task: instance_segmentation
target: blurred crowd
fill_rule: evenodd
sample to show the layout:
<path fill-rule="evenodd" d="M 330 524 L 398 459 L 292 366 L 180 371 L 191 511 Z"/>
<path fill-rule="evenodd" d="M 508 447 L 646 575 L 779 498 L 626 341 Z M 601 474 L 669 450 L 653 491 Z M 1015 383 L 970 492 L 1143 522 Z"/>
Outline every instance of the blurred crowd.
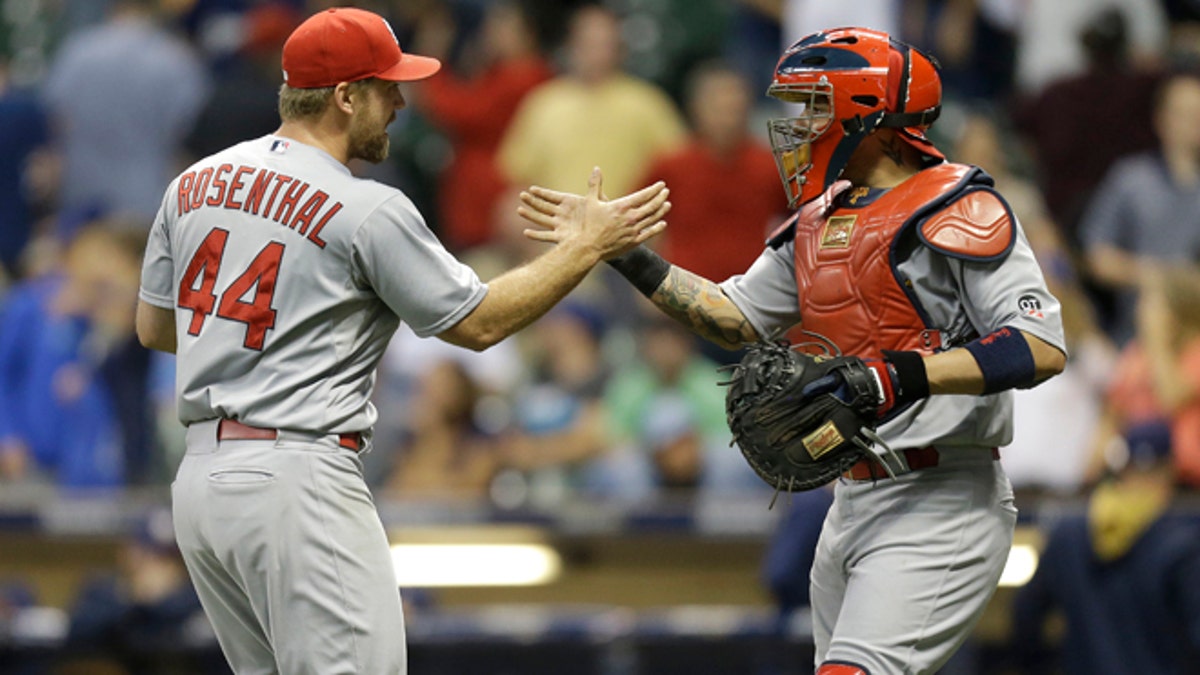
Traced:
<path fill-rule="evenodd" d="M 405 91 L 410 104 L 391 128 L 392 155 L 384 164 L 354 166 L 355 173 L 398 186 L 410 195 L 441 240 L 486 278 L 539 252 L 516 213 L 516 192 L 529 184 L 582 192 L 592 165 L 602 167 L 609 196 L 664 179 L 672 190 L 671 228 L 653 245 L 679 266 L 719 281 L 746 269 L 787 208 L 762 121 L 780 112 L 764 93 L 779 54 L 790 41 L 826 26 L 859 25 L 885 30 L 935 56 L 942 66 L 946 108 L 931 132 L 950 159 L 987 169 L 1019 219 L 1063 308 L 1071 359 L 1064 375 L 1016 396 L 1016 438 L 1001 456 L 1019 492 L 1082 496 L 1129 461 L 1132 439 L 1155 433 L 1175 487 L 1200 489 L 1200 4 L 1187 0 L 659 0 L 371 0 L 3 0 L 0 4 L 0 386 L 0 484 L 39 483 L 66 491 L 116 490 L 169 484 L 180 455 L 182 430 L 173 415 L 173 361 L 137 345 L 132 321 L 145 236 L 168 181 L 191 160 L 276 129 L 280 46 L 304 16 L 335 3 L 364 6 L 389 17 L 404 49 L 443 59 L 443 71 Z M 516 338 L 480 354 L 400 331 L 377 378 L 380 421 L 365 463 L 370 483 L 383 498 L 471 499 L 506 508 L 548 506 L 576 496 L 635 501 L 658 495 L 740 495 L 766 491 L 729 442 L 718 368 L 739 358 L 697 340 L 653 311 L 614 272 L 599 268 L 566 302 Z"/>
<path fill-rule="evenodd" d="M 391 18 L 403 46 L 446 62 L 442 73 L 409 89 L 410 105 L 392 127 L 393 153 L 384 164 L 355 166 L 358 174 L 394 184 L 410 194 L 438 236 L 485 277 L 537 254 L 542 244 L 524 239 L 514 200 L 524 185 L 581 191 L 592 165 L 603 167 L 607 194 L 620 194 L 661 178 L 673 189 L 671 227 L 655 244 L 672 262 L 718 281 L 746 269 L 787 209 L 762 123 L 782 105 L 762 95 L 778 54 L 790 39 L 827 25 L 854 24 L 882 28 L 934 54 L 942 66 L 946 108 L 933 132 L 951 159 L 986 168 L 1011 203 L 1065 307 L 1072 359 L 1066 375 L 1017 397 L 1017 437 L 1004 454 L 1010 475 L 1021 490 L 1073 494 L 1098 480 L 1129 425 L 1152 421 L 1169 426 L 1180 479 L 1200 486 L 1200 95 L 1200 8 L 1184 0 L 1029 0 L 822 3 L 800 0 L 635 2 L 432 0 L 389 2 L 361 3 Z M 192 159 L 275 130 L 281 43 L 304 16 L 334 3 L 322 0 L 67 0 L 5 3 L 0 22 L 0 260 L 4 284 L 0 307 L 0 479 L 80 489 L 162 485 L 171 478 L 182 445 L 172 409 L 172 362 L 136 345 L 131 318 L 143 240 L 168 180 Z M 445 494 L 515 506 L 578 495 L 635 500 L 660 490 L 728 492 L 759 489 L 729 445 L 717 368 L 739 357 L 696 341 L 655 317 L 608 269 L 600 269 L 555 312 L 510 342 L 480 355 L 402 333 L 394 342 L 378 379 L 380 422 L 367 463 L 372 485 L 387 496 Z"/>

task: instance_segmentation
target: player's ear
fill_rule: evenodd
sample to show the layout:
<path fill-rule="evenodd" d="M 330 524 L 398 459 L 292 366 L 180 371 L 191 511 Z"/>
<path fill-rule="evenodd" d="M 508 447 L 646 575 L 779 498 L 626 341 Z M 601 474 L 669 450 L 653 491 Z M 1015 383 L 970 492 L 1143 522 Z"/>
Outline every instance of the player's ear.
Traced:
<path fill-rule="evenodd" d="M 332 104 L 338 109 L 348 115 L 353 114 L 355 102 L 352 95 L 353 91 L 349 83 L 345 82 L 341 82 L 335 86 L 332 96 Z"/>

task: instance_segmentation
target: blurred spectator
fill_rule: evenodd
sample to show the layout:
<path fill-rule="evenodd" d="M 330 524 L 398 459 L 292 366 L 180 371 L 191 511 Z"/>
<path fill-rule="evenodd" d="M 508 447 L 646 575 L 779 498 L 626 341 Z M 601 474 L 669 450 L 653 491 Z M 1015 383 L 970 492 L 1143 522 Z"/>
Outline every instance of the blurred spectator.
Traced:
<path fill-rule="evenodd" d="M 1200 530 L 1194 522 L 1170 512 L 1176 496 L 1175 476 L 1170 459 L 1170 431 L 1158 422 L 1132 427 L 1126 434 L 1115 477 L 1097 486 L 1091 495 L 1086 516 L 1067 517 L 1053 528 L 1045 545 L 1034 577 L 1015 595 L 1010 643 L 1018 659 L 1019 672 L 1028 674 L 1062 672 L 1071 675 L 1125 675 L 1131 673 L 1193 673 L 1200 660 Z M 1065 615 L 1065 631 L 1059 644 L 1059 658 L 1047 647 L 1046 620 L 1056 609 Z"/>
<path fill-rule="evenodd" d="M 75 209 L 99 206 L 116 215 L 145 218 L 147 229 L 160 203 L 163 190 L 178 167 L 174 164 L 181 145 L 208 93 L 208 78 L 203 66 L 189 46 L 166 30 L 157 16 L 157 0 L 115 0 L 110 17 L 104 24 L 66 36 L 44 83 L 44 97 L 53 115 L 55 140 L 64 162 L 60 199 L 62 208 Z"/>
<path fill-rule="evenodd" d="M 1177 473 L 1182 481 L 1194 487 L 1200 487 L 1200 272 L 1192 267 L 1161 270 L 1150 269 L 1145 272 L 1138 308 L 1138 337 L 1125 346 L 1108 392 L 1108 418 L 1103 428 L 1119 433 L 1132 426 L 1154 421 L 1167 423 L 1172 431 Z"/>
<path fill-rule="evenodd" d="M 620 447 L 630 446 L 639 449 L 652 468 L 656 486 L 667 488 L 696 488 L 707 494 L 735 493 L 767 489 L 736 448 L 730 446 L 731 436 L 725 420 L 724 390 L 718 383 L 723 379 L 716 364 L 699 353 L 696 339 L 680 325 L 665 316 L 650 315 L 637 331 L 638 357 L 619 369 L 604 394 L 610 438 Z"/>
<path fill-rule="evenodd" d="M 29 610 L 37 611 L 37 595 L 29 580 L 7 577 L 0 580 L 0 642 L 0 671 L 7 675 L 45 675 L 48 671 L 50 656 L 37 650 L 26 650 L 22 649 L 19 625 L 25 612 Z"/>
<path fill-rule="evenodd" d="M 875 29 L 901 38 L 903 4 L 901 0 L 856 0 L 852 2 L 829 2 L 825 0 L 782 0 L 781 18 L 783 50 L 803 36 L 833 27 L 854 26 Z"/>
<path fill-rule="evenodd" d="M 743 77 L 726 65 L 711 62 L 698 67 L 690 74 L 686 91 L 686 106 L 694 134 L 684 147 L 656 157 L 640 184 L 664 180 L 672 192 L 671 224 L 659 243 L 664 256 L 680 267 L 717 281 L 745 271 L 763 250 L 767 234 L 787 212 L 787 202 L 770 148 L 750 135 L 747 127 L 751 106 L 750 93 Z"/>
<path fill-rule="evenodd" d="M 958 140 L 951 155 L 955 161 L 981 166 L 992 175 L 1001 194 L 1005 196 L 1043 270 L 1048 288 L 1061 303 L 1065 338 L 1070 358 L 1062 374 L 1035 388 L 1015 391 L 1014 400 L 1015 427 L 1012 442 L 1001 452 L 1004 468 L 1018 493 L 1047 491 L 1068 495 L 1082 487 L 1094 445 L 1095 427 L 1100 417 L 1104 389 L 1116 359 L 1116 349 L 1098 325 L 1092 305 L 1081 284 L 1072 255 L 1050 215 L 1038 187 L 1010 169 L 1015 159 L 1004 150 L 1013 146 L 994 117 L 981 110 L 969 113 L 957 134 Z"/>
<path fill-rule="evenodd" d="M 597 5 L 584 5 L 571 18 L 566 47 L 566 73 L 538 87 L 523 101 L 501 145 L 498 160 L 507 179 L 519 186 L 533 184 L 564 191 L 579 191 L 578 177 L 589 175 L 594 166 L 603 167 L 605 193 L 622 194 L 634 188 L 653 156 L 680 144 L 684 136 L 684 124 L 672 101 L 659 89 L 620 70 L 623 54 L 619 18 L 609 10 Z"/>
<path fill-rule="evenodd" d="M 1035 94 L 1056 80 L 1074 77 L 1084 72 L 1094 60 L 1090 46 L 1077 40 L 1078 36 L 1095 27 L 1098 18 L 1115 12 L 1127 27 L 1127 40 L 1122 48 L 1129 53 L 1121 56 L 1136 68 L 1154 68 L 1160 63 L 1167 46 L 1167 21 L 1161 0 L 1027 0 L 1018 32 L 1017 83 L 1019 89 L 1028 94 Z M 1109 93 L 1125 94 L 1111 89 Z"/>
<path fill-rule="evenodd" d="M 936 2 L 905 3 L 904 36 L 909 41 L 935 55 L 940 63 L 945 98 L 1004 102 L 1010 96 L 1014 81 L 1017 43 L 1016 32 L 1021 18 L 1022 4 L 1003 0 L 943 0 Z M 920 34 L 916 33 L 923 21 Z"/>
<path fill-rule="evenodd" d="M 699 64 L 720 56 L 734 20 L 731 0 L 658 0 L 654 2 L 617 2 L 606 0 L 600 4 L 621 10 L 621 30 L 626 48 L 624 63 L 627 72 L 657 85 L 675 102 L 680 103 L 684 98 L 683 92 L 688 73 Z"/>
<path fill-rule="evenodd" d="M 523 473 L 528 485 L 528 498 L 535 504 L 545 505 L 579 495 L 629 498 L 643 495 L 648 484 L 635 457 L 620 453 L 609 444 L 602 398 L 611 374 L 602 350 L 607 324 L 597 308 L 574 296 L 560 304 L 532 325 L 523 344 L 532 373 L 530 380 L 517 388 L 513 395 L 514 406 L 512 431 L 504 439 L 504 462 Z"/>
<path fill-rule="evenodd" d="M 1094 190 L 1114 161 L 1126 154 L 1151 149 L 1155 144 L 1152 122 L 1153 93 L 1157 78 L 1152 72 L 1136 67 L 1130 57 L 1128 21 L 1122 12 L 1111 8 L 1108 12 L 1096 11 L 1077 33 L 1063 40 L 1079 44 L 1086 58 L 1086 68 L 1077 74 L 1066 75 L 1050 80 L 1044 88 L 1026 92 L 1017 104 L 1014 116 L 1018 128 L 1031 145 L 1038 171 L 1038 178 L 1053 220 L 1062 228 L 1068 244 L 1074 249 L 1080 245 L 1078 230 L 1080 217 Z M 1049 5 L 1058 0 L 1050 0 L 1039 5 Z"/>
<path fill-rule="evenodd" d="M 398 463 L 386 485 L 387 489 L 403 496 L 442 496 L 476 498 L 486 496 L 489 484 L 498 468 L 499 458 L 496 436 L 477 424 L 476 417 L 481 391 L 461 362 L 442 359 L 423 373 L 414 397 L 409 436 L 400 449 Z"/>
<path fill-rule="evenodd" d="M 49 187 L 34 185 L 38 172 L 31 170 L 39 160 L 44 163 L 47 155 L 45 148 L 49 140 L 48 120 L 42 106 L 31 93 L 12 87 L 8 79 L 8 64 L 0 57 L 0 202 L 6 206 L 0 210 L 0 278 L 19 276 L 18 263 L 34 229 L 36 190 L 43 193 Z"/>
<path fill-rule="evenodd" d="M 99 575 L 84 584 L 70 609 L 69 631 L 63 649 L 62 668 L 82 660 L 92 668 L 102 668 L 101 664 L 119 665 L 126 675 L 163 675 L 167 673 L 225 673 L 229 670 L 220 662 L 215 639 L 175 543 L 169 510 L 152 511 L 119 549 L 116 575 Z"/>
<path fill-rule="evenodd" d="M 0 472 L 8 479 L 32 478 L 42 473 L 59 486 L 73 488 L 106 487 L 146 483 L 162 475 L 154 435 L 155 426 L 148 395 L 151 356 L 134 338 L 133 321 L 144 237 L 140 227 L 100 225 L 91 225 L 78 232 L 66 251 L 61 274 L 27 281 L 14 288 L 6 299 L 0 323 Z"/>
<path fill-rule="evenodd" d="M 1195 264 L 1200 262 L 1200 123 L 1200 73 L 1177 73 L 1166 80 L 1156 99 L 1154 125 L 1159 138 L 1159 150 L 1127 158 L 1114 165 L 1095 194 L 1081 223 L 1081 234 L 1091 275 L 1097 283 L 1117 292 L 1113 315 L 1107 323 L 1109 332 L 1120 345 L 1133 335 L 1135 323 L 1136 284 L 1146 267 L 1167 263 Z"/>
<path fill-rule="evenodd" d="M 242 16 L 243 31 L 240 47 L 227 65 L 216 73 L 212 91 L 185 141 L 186 149 L 195 157 L 203 157 L 238 143 L 273 132 L 280 123 L 278 111 L 278 89 L 282 83 L 281 56 L 283 43 L 303 18 L 293 6 L 276 0 L 256 5 Z"/>
<path fill-rule="evenodd" d="M 782 37 L 780 0 L 738 0 L 734 4 L 722 56 L 746 79 L 755 95 L 753 102 L 756 109 L 767 111 L 773 99 L 760 95 L 770 85 L 774 69 L 780 54 L 779 45 L 786 38 Z"/>
<path fill-rule="evenodd" d="M 415 48 L 418 52 L 441 58 L 446 66 L 436 75 L 422 83 L 414 100 L 432 124 L 448 136 L 453 147 L 453 158 L 441 172 L 438 198 L 442 239 L 453 249 L 462 250 L 487 242 L 493 236 L 490 226 L 493 208 L 505 188 L 505 182 L 496 164 L 496 155 L 501 141 L 521 101 L 531 89 L 551 78 L 554 74 L 548 62 L 542 56 L 527 5 L 517 0 L 506 0 L 489 5 L 475 43 L 465 47 L 467 68 L 454 68 L 445 57 L 454 31 L 435 19 L 425 29 L 424 42 L 435 41 L 428 33 L 439 30 L 441 46 L 428 45 Z"/>
<path fill-rule="evenodd" d="M 421 422 L 418 411 L 423 405 L 419 400 L 423 388 L 422 381 L 430 377 L 430 371 L 436 368 L 445 369 L 445 362 L 453 362 L 473 385 L 482 408 L 472 420 L 479 433 L 495 434 L 508 424 L 509 411 L 506 399 L 520 381 L 524 365 L 516 340 L 506 340 L 481 353 L 455 346 L 440 340 L 417 337 L 405 323 L 401 325 L 386 351 L 379 367 L 374 402 L 381 415 L 374 429 L 373 450 L 363 456 L 364 469 L 369 485 L 387 483 L 400 459 L 398 454 L 411 440 Z"/>

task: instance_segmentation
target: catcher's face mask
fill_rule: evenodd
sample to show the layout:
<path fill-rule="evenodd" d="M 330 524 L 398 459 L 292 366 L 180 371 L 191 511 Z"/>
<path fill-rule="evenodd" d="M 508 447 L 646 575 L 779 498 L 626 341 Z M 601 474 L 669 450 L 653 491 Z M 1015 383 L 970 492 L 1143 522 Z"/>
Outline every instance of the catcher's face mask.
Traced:
<path fill-rule="evenodd" d="M 789 47 L 779 59 L 768 94 L 788 104 L 801 106 L 794 116 L 769 121 L 768 127 L 775 156 L 791 208 L 795 208 L 816 197 L 837 180 L 860 142 L 880 127 L 896 129 L 900 138 L 936 162 L 945 158 L 923 134 L 940 113 L 941 86 L 935 63 L 923 53 L 881 32 L 862 28 L 839 28 L 812 34 Z"/>
<path fill-rule="evenodd" d="M 813 168 L 813 143 L 830 131 L 834 117 L 832 97 L 832 87 L 824 80 L 814 85 L 779 86 L 773 85 L 768 92 L 773 96 L 795 106 L 794 116 L 769 120 L 768 125 L 769 137 L 778 170 L 791 208 L 795 208 L 802 202 L 803 188 L 807 181 L 806 174 Z"/>

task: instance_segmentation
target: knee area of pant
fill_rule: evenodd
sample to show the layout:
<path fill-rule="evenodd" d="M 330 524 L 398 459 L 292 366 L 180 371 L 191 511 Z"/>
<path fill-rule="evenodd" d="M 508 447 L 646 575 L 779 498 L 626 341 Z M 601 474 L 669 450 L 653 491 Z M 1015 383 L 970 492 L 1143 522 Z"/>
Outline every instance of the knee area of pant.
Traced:
<path fill-rule="evenodd" d="M 857 664 L 846 662 L 824 662 L 816 671 L 815 675 L 870 675 L 869 671 L 863 666 Z"/>

